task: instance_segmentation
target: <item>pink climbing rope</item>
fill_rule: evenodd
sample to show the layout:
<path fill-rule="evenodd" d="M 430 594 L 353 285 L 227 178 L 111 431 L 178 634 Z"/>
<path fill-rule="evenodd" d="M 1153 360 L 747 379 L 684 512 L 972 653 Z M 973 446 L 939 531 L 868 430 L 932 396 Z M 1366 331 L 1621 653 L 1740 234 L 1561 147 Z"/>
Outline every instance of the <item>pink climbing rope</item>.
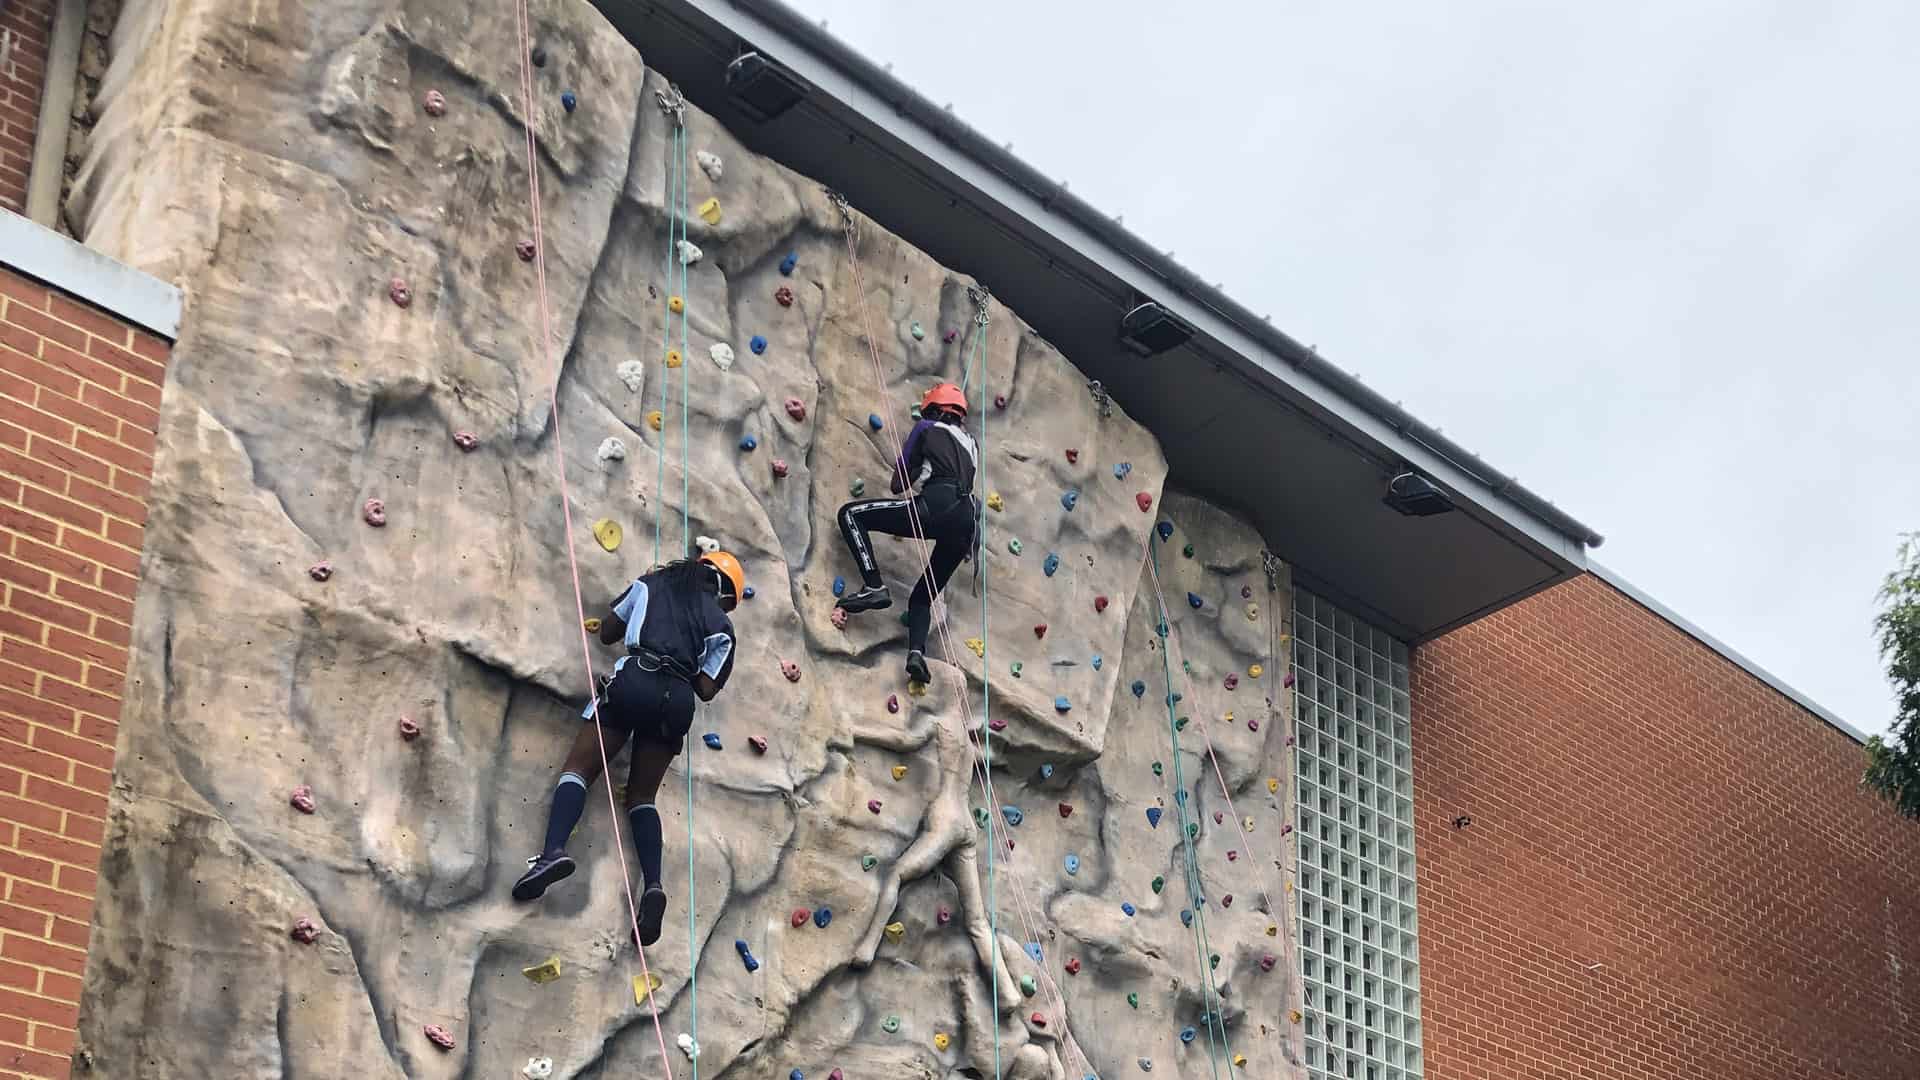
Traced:
<path fill-rule="evenodd" d="M 1008 873 L 1013 879 L 1016 910 L 1029 941 L 1042 941 L 1035 928 L 1035 920 L 1018 873 L 1012 867 L 1012 838 L 997 832 L 998 803 L 993 790 L 990 773 L 980 755 L 973 755 L 972 770 L 987 801 L 989 844 L 997 847 L 1003 840 L 1008 857 Z M 846 216 L 844 232 L 855 281 L 864 340 L 867 345 L 879 395 L 890 415 L 896 412 L 872 330 L 860 262 L 855 244 L 851 207 L 842 205 Z M 1091 1069 L 1092 1065 L 1071 1035 L 1062 991 L 1045 961 L 1038 963 L 1050 1001 L 1060 1025 L 1059 1038 L 1062 1047 L 1072 1047 L 1082 1064 Z M 920 553 L 922 575 L 931 576 L 931 549 L 912 499 L 907 506 L 913 535 L 910 541 Z M 949 663 L 961 671 L 942 602 L 941 617 L 934 621 Z M 974 721 L 963 672 L 960 699 L 965 726 L 972 731 Z M 888 424 L 884 430 L 894 453 L 893 461 L 902 460 L 904 449 L 897 432 Z M 997 936 L 992 945 L 999 952 Z M 981 384 L 987 384 L 984 369 Z"/>
<path fill-rule="evenodd" d="M 527 0 L 515 0 L 516 8 L 527 173 L 541 339 L 539 355 L 556 373 L 550 385 L 550 407 L 554 429 L 553 441 L 569 568 L 576 605 L 576 616 L 604 781 L 614 829 L 614 849 L 618 857 L 633 936 L 639 956 L 661 1060 L 669 1080 L 673 1074 L 653 989 L 654 984 L 639 937 L 638 915 L 619 829 L 620 814 L 615 800 L 599 707 L 591 645 L 585 625 L 584 598 L 577 558 L 558 402 L 559 373 L 552 357 L 552 327 L 547 283 L 536 136 L 534 130 L 534 86 L 531 65 L 532 44 Z"/>

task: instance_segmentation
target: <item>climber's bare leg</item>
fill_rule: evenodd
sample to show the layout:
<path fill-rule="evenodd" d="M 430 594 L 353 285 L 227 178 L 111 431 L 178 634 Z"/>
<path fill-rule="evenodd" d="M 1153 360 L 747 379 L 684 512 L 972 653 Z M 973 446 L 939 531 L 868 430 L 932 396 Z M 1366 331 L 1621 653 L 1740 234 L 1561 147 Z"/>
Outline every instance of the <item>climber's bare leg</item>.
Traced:
<path fill-rule="evenodd" d="M 602 770 L 600 739 L 595 725 L 591 721 L 579 724 L 579 730 L 562 766 L 562 772 L 570 772 L 583 778 L 589 787 L 600 777 Z M 606 734 L 608 758 L 617 754 L 624 739 L 624 733 L 609 729 Z"/>

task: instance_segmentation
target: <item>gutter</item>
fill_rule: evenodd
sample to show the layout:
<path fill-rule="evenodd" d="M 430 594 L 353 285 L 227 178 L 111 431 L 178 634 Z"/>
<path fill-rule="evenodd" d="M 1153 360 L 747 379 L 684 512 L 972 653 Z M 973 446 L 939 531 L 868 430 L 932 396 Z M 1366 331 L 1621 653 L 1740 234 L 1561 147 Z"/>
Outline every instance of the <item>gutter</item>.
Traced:
<path fill-rule="evenodd" d="M 1106 244 L 1189 299 L 1205 307 L 1300 372 L 1322 384 L 1498 495 L 1585 547 L 1600 547 L 1605 537 L 1455 443 L 1402 408 L 1283 333 L 1092 206 L 1024 162 L 778 0 L 731 0 L 732 6 L 753 15 L 879 97 L 892 103 L 896 111 Z"/>
<path fill-rule="evenodd" d="M 29 166 L 26 216 L 44 227 L 57 229 L 80 56 L 87 13 L 87 0 L 56 0 L 50 31 L 47 60 L 36 127 L 36 135 Z"/>

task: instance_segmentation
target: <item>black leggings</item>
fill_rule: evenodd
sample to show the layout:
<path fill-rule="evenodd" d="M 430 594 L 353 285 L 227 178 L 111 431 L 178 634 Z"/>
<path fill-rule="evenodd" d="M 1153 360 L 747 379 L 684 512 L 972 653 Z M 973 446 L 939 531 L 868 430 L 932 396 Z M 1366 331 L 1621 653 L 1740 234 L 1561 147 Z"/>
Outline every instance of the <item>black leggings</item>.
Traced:
<path fill-rule="evenodd" d="M 914 537 L 916 516 L 921 536 L 934 542 L 929 565 L 910 595 L 908 615 L 909 649 L 924 652 L 930 626 L 930 604 L 969 553 L 973 542 L 976 512 L 972 499 L 948 484 L 934 484 L 912 500 L 902 498 L 861 500 L 844 504 L 837 513 L 840 530 L 859 567 L 864 584 L 874 589 L 884 585 L 873 553 L 870 532 L 903 537 Z"/>

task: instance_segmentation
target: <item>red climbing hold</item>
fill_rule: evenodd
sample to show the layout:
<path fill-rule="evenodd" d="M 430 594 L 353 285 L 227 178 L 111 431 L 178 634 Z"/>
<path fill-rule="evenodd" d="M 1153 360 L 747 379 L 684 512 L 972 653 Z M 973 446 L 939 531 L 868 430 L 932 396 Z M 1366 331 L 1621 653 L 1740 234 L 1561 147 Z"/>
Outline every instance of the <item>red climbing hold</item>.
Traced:
<path fill-rule="evenodd" d="M 291 792 L 290 801 L 291 805 L 302 812 L 308 814 L 313 814 L 316 810 L 316 805 L 311 787 L 303 784 L 295 787 Z"/>
<path fill-rule="evenodd" d="M 1044 638 L 1048 628 L 1047 624 L 1037 624 L 1033 629 L 1036 639 L 1040 639 Z"/>
<path fill-rule="evenodd" d="M 1104 595 L 1096 595 L 1093 602 L 1094 610 L 1098 613 L 1104 612 L 1110 602 L 1108 597 Z"/>
<path fill-rule="evenodd" d="M 1067 448 L 1065 452 L 1066 459 L 1069 464 L 1077 464 L 1079 450 L 1073 448 Z"/>
<path fill-rule="evenodd" d="M 330 579 L 334 571 L 330 563 L 324 560 L 308 569 L 309 577 L 318 582 L 325 582 Z"/>
<path fill-rule="evenodd" d="M 1030 1021 L 1035 1027 L 1044 1028 L 1047 1026 L 1047 1021 L 1043 1014 L 1036 1011 L 1030 1015 Z"/>
<path fill-rule="evenodd" d="M 422 732 L 421 726 L 411 718 L 403 715 L 399 720 L 399 731 L 403 740 L 410 742 L 419 737 Z"/>
<path fill-rule="evenodd" d="M 790 397 L 785 400 L 784 407 L 788 415 L 795 421 L 804 421 L 806 414 L 805 405 L 799 398 Z"/>
<path fill-rule="evenodd" d="M 875 799 L 870 799 L 867 803 L 867 809 L 872 813 L 877 815 L 881 812 L 882 806 L 881 800 Z"/>
<path fill-rule="evenodd" d="M 936 916 L 936 923 L 941 926 L 949 925 L 952 917 L 952 912 L 946 906 L 942 906 L 937 909 Z"/>
<path fill-rule="evenodd" d="M 756 753 L 765 754 L 768 750 L 768 740 L 763 736 L 755 735 L 748 738 L 748 743 Z"/>
<path fill-rule="evenodd" d="M 887 711 L 891 714 L 897 714 L 899 711 L 899 702 L 897 696 L 889 694 L 886 704 Z"/>
<path fill-rule="evenodd" d="M 1141 492 L 1136 495 L 1136 503 L 1142 513 L 1150 512 L 1153 501 L 1151 494 L 1146 492 Z"/>
<path fill-rule="evenodd" d="M 445 1052 L 454 1049 L 455 1041 L 451 1033 L 442 1026 L 430 1023 L 423 1028 L 423 1034 L 438 1047 Z"/>
<path fill-rule="evenodd" d="M 996 409 L 1003 410 L 1007 408 L 1009 400 L 1006 395 L 996 395 L 994 401 Z"/>
<path fill-rule="evenodd" d="M 810 919 L 812 914 L 810 910 L 797 908 L 790 914 L 790 925 L 794 928 L 800 928 Z"/>
<path fill-rule="evenodd" d="M 848 614 L 843 607 L 836 606 L 830 614 L 830 620 L 833 626 L 837 629 L 844 629 L 848 619 Z"/>
<path fill-rule="evenodd" d="M 479 442 L 478 436 L 474 433 L 469 431 L 456 431 L 451 437 L 458 448 L 465 452 L 470 452 L 478 446 Z"/>
<path fill-rule="evenodd" d="M 781 672 L 789 682 L 797 683 L 801 677 L 801 673 L 797 664 L 791 661 L 781 661 Z"/>
<path fill-rule="evenodd" d="M 423 96 L 422 108 L 429 116 L 438 117 L 444 115 L 447 103 L 441 91 L 429 89 Z"/>
<path fill-rule="evenodd" d="M 1068 974 L 1073 975 L 1077 975 L 1081 968 L 1081 963 L 1077 957 L 1070 957 L 1066 962 L 1064 966 Z"/>
<path fill-rule="evenodd" d="M 789 465 L 784 459 L 778 458 L 774 458 L 771 464 L 772 474 L 775 478 L 784 478 L 788 476 L 789 472 Z"/>
<path fill-rule="evenodd" d="M 319 928 L 310 918 L 303 916 L 296 921 L 289 934 L 293 940 L 302 944 L 312 944 L 317 938 L 319 934 Z"/>
<path fill-rule="evenodd" d="M 383 501 L 377 498 L 369 498 L 363 505 L 363 518 L 369 526 L 382 527 L 386 524 L 386 514 Z"/>
<path fill-rule="evenodd" d="M 783 307 L 791 307 L 794 302 L 795 297 L 791 288 L 783 285 L 778 288 L 774 295 L 777 303 Z"/>
<path fill-rule="evenodd" d="M 1277 965 L 1277 957 L 1272 954 L 1263 954 L 1259 963 L 1262 971 L 1270 971 Z"/>
<path fill-rule="evenodd" d="M 996 732 L 1003 731 L 1007 726 L 1008 722 L 1002 718 L 994 718 L 989 721 L 988 725 L 990 729 Z"/>
<path fill-rule="evenodd" d="M 947 329 L 943 335 L 943 342 L 949 344 L 953 343 L 958 338 L 958 330 L 954 329 Z"/>
<path fill-rule="evenodd" d="M 1060 802 L 1057 807 L 1059 815 L 1062 819 L 1069 818 L 1074 810 L 1070 803 Z"/>
<path fill-rule="evenodd" d="M 1229 862 L 1236 862 L 1238 857 L 1239 852 L 1236 850 L 1229 850 L 1227 853 L 1227 858 Z"/>
<path fill-rule="evenodd" d="M 533 241 L 529 239 L 521 239 L 515 243 L 516 255 L 524 262 L 532 262 L 536 256 L 537 252 Z"/>
<path fill-rule="evenodd" d="M 406 308 L 410 305 L 413 295 L 409 286 L 403 279 L 397 277 L 390 279 L 389 288 L 389 296 L 393 303 L 402 308 Z"/>
<path fill-rule="evenodd" d="M 1227 690 L 1232 690 L 1236 689 L 1239 681 L 1239 677 L 1237 673 L 1229 673 L 1225 676 L 1224 685 Z"/>

